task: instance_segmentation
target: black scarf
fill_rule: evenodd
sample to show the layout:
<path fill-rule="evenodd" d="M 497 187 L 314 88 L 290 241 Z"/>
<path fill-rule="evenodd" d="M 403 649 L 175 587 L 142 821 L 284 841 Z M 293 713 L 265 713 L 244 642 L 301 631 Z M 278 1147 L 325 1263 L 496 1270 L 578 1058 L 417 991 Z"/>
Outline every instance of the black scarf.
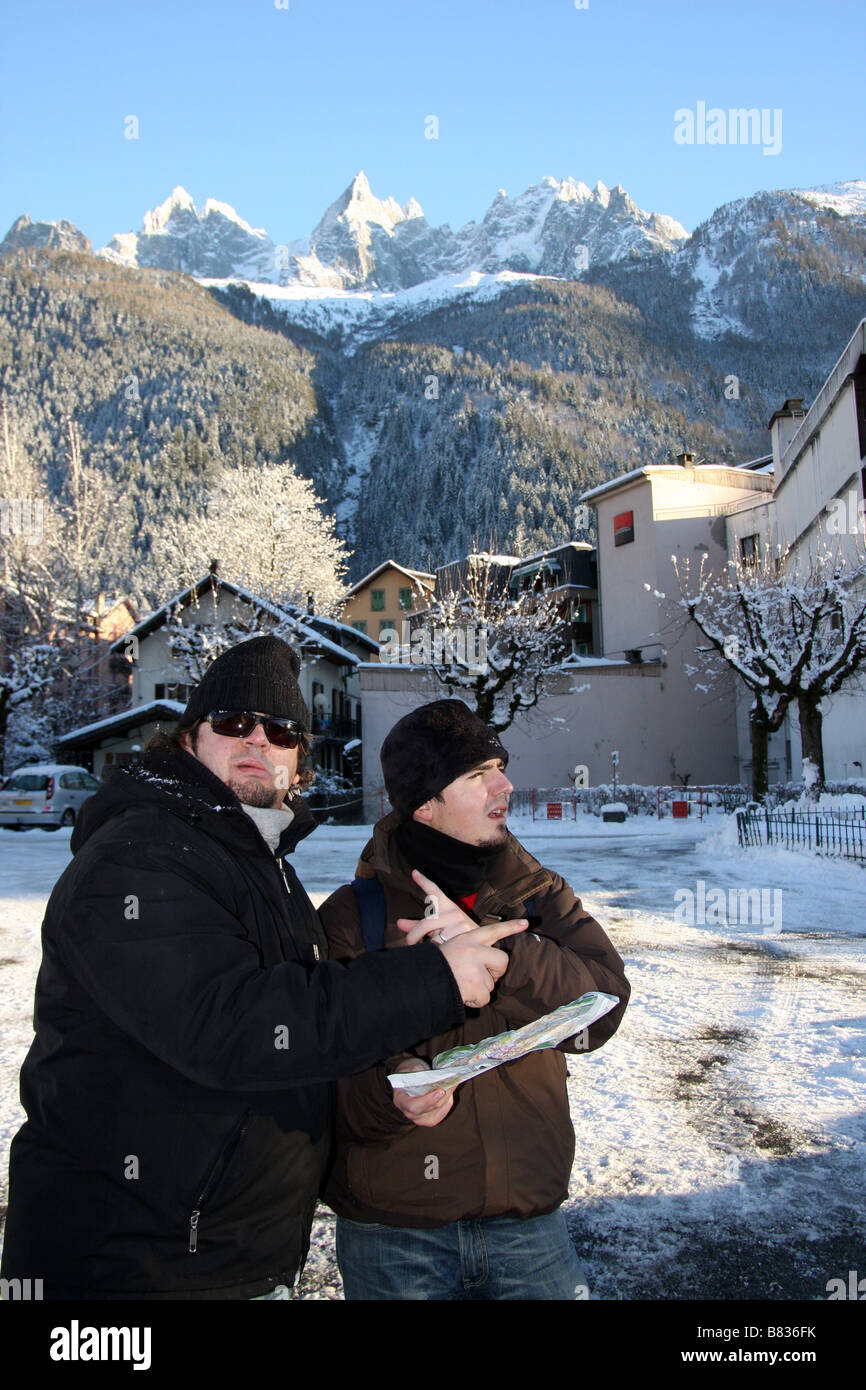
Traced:
<path fill-rule="evenodd" d="M 412 869 L 417 869 L 437 884 L 449 898 L 456 900 L 474 893 L 489 876 L 490 871 L 506 848 L 506 844 L 476 846 L 458 840 L 414 819 L 400 824 L 395 833 L 397 844 Z"/>

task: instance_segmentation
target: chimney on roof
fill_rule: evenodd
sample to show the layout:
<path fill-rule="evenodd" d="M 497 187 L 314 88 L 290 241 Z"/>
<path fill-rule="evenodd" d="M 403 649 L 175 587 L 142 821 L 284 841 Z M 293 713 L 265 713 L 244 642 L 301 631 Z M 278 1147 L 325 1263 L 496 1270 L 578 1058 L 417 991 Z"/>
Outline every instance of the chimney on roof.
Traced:
<path fill-rule="evenodd" d="M 682 452 L 676 456 L 676 465 L 683 467 L 695 467 L 695 454 L 692 452 Z"/>
<path fill-rule="evenodd" d="M 777 480 L 782 476 L 782 458 L 789 443 L 798 429 L 806 413 L 803 407 L 803 398 L 787 398 L 780 409 L 775 411 L 769 423 L 771 435 L 774 470 Z"/>

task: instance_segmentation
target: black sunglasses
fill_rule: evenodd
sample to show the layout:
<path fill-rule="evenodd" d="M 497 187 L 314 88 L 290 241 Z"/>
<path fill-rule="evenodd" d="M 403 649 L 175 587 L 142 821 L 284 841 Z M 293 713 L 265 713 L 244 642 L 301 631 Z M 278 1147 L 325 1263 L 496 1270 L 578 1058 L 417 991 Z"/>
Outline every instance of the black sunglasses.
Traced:
<path fill-rule="evenodd" d="M 296 748 L 303 738 L 306 731 L 291 719 L 266 715 L 257 712 L 217 710 L 209 713 L 206 717 L 213 731 L 221 736 L 237 738 L 246 738 L 252 733 L 257 725 L 261 724 L 268 742 L 277 747 L 292 749 Z"/>

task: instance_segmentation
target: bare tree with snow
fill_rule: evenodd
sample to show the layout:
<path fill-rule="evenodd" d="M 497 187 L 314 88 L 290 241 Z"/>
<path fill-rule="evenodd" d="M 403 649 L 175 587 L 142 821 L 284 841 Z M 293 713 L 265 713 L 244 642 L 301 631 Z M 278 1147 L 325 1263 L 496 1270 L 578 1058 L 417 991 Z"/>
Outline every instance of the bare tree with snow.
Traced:
<path fill-rule="evenodd" d="M 431 678 L 449 693 L 468 697 L 479 717 L 499 733 L 509 728 L 516 718 L 535 708 L 551 687 L 560 665 L 570 650 L 567 623 L 562 614 L 563 599 L 552 590 L 534 588 L 515 594 L 502 583 L 501 567 L 479 556 L 469 566 L 464 581 L 439 597 L 426 611 L 413 619 L 409 659 L 428 668 Z"/>
<path fill-rule="evenodd" d="M 720 576 L 703 560 L 695 573 L 672 557 L 679 581 L 682 606 L 718 656 L 722 658 L 753 694 L 750 716 L 753 796 L 763 800 L 768 788 L 768 735 L 780 728 L 791 704 L 797 703 L 805 781 L 814 798 L 823 790 L 825 779 L 822 731 L 822 702 L 854 679 L 866 661 L 866 557 L 860 555 L 854 563 L 843 561 L 840 554 L 827 548 L 801 563 L 792 554 L 765 555 L 753 565 L 731 560 Z"/>

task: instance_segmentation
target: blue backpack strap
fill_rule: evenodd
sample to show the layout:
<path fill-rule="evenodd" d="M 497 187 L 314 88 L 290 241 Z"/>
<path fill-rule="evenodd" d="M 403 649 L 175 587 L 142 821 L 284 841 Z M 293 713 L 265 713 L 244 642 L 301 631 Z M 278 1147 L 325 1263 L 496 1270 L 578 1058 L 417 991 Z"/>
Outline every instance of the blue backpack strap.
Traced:
<path fill-rule="evenodd" d="M 373 951 L 381 949 L 383 944 L 386 920 L 386 913 L 384 889 L 378 877 L 374 876 L 367 878 L 355 878 L 351 885 L 359 906 L 362 932 L 366 950 Z"/>

